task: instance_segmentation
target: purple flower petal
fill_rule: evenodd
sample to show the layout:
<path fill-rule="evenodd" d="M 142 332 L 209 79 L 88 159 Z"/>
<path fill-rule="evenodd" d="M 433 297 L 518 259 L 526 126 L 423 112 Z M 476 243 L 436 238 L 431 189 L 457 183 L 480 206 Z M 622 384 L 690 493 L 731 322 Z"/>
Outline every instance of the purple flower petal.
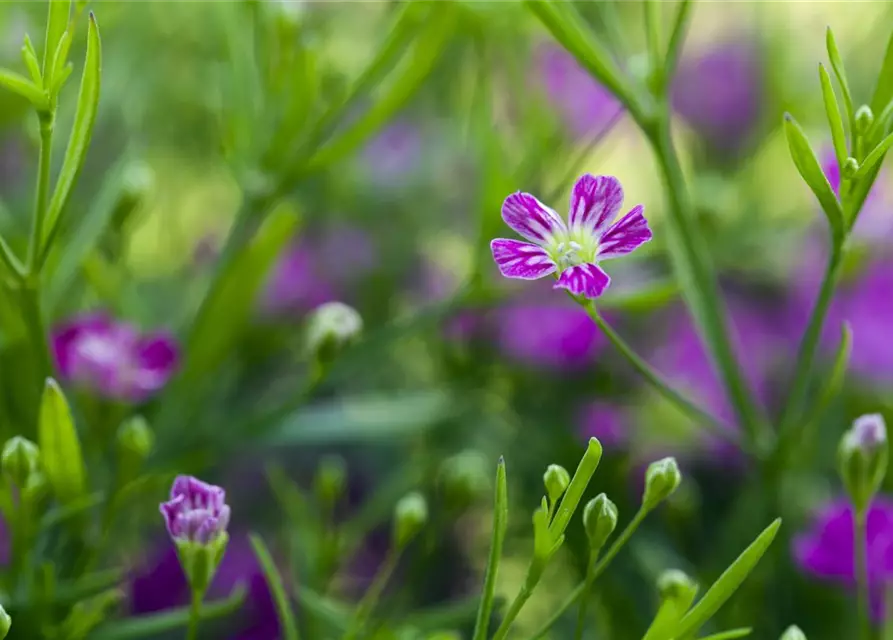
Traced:
<path fill-rule="evenodd" d="M 596 264 L 587 263 L 573 266 L 563 271 L 558 281 L 553 287 L 566 289 L 575 295 L 591 299 L 600 296 L 608 286 L 611 278 Z"/>
<path fill-rule="evenodd" d="M 516 192 L 507 197 L 502 206 L 502 217 L 506 224 L 520 235 L 532 241 L 540 244 L 548 242 L 557 232 L 566 230 L 565 224 L 555 211 L 546 206 L 531 195 L 523 192 Z"/>
<path fill-rule="evenodd" d="M 614 176 L 594 176 L 590 174 L 583 174 L 574 185 L 570 203 L 569 223 L 572 228 L 583 228 L 587 229 L 597 236 L 601 236 L 610 222 L 617 215 L 623 202 L 624 194 L 620 183 Z"/>
<path fill-rule="evenodd" d="M 503 275 L 510 278 L 532 280 L 540 278 L 554 272 L 557 267 L 545 250 L 536 245 L 511 239 L 496 239 L 491 242 L 491 249 L 494 259 Z"/>
<path fill-rule="evenodd" d="M 643 205 L 638 205 L 623 217 L 610 226 L 600 240 L 597 256 L 599 260 L 608 259 L 628 254 L 652 238 L 652 233 L 643 214 Z"/>

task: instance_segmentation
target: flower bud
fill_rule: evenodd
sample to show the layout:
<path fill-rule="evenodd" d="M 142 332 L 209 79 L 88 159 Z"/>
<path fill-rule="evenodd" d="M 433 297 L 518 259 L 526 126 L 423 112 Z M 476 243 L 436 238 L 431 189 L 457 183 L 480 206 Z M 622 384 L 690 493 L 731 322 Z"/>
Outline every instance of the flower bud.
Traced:
<path fill-rule="evenodd" d="M 848 157 L 841 168 L 841 172 L 844 179 L 851 179 L 855 175 L 859 168 L 859 164 L 857 160 L 852 157 Z"/>
<path fill-rule="evenodd" d="M 657 585 L 661 600 L 668 600 L 692 602 L 699 588 L 698 584 L 690 577 L 681 570 L 673 569 L 664 572 L 658 577 Z"/>
<path fill-rule="evenodd" d="M 586 504 L 583 513 L 583 522 L 591 550 L 596 551 L 602 548 L 617 526 L 618 510 L 615 504 L 609 499 L 605 493 L 601 493 Z"/>
<path fill-rule="evenodd" d="M 791 625 L 783 634 L 779 640 L 807 640 L 806 636 L 800 628 L 795 625 Z"/>
<path fill-rule="evenodd" d="M 485 456 L 477 451 L 470 450 L 459 453 L 445 460 L 441 466 L 438 479 L 444 501 L 448 508 L 458 511 L 462 511 L 466 509 L 489 491 L 490 485 L 489 465 Z"/>
<path fill-rule="evenodd" d="M 857 110 L 855 114 L 855 123 L 857 132 L 861 134 L 866 133 L 874 122 L 874 118 L 873 113 L 870 107 L 866 105 L 862 105 Z"/>
<path fill-rule="evenodd" d="M 859 417 L 842 437 L 838 450 L 839 473 L 857 512 L 862 513 L 866 510 L 872 498 L 880 487 L 886 474 L 888 454 L 888 447 L 885 423 L 881 414 L 870 414 Z"/>
<path fill-rule="evenodd" d="M 141 463 L 152 451 L 154 444 L 154 434 L 144 417 L 138 415 L 127 419 L 120 426 L 117 432 L 117 442 L 122 461 L 137 461 Z"/>
<path fill-rule="evenodd" d="M 356 310 L 345 304 L 338 302 L 330 302 L 321 305 L 312 311 L 309 318 L 306 333 L 306 344 L 310 353 L 314 354 L 320 362 L 328 363 L 344 348 L 357 340 L 363 328 L 362 318 Z"/>
<path fill-rule="evenodd" d="M 570 484 L 570 476 L 567 470 L 561 466 L 556 464 L 550 464 L 543 476 L 543 481 L 546 489 L 546 493 L 549 500 L 550 504 L 554 506 Z"/>
<path fill-rule="evenodd" d="M 36 444 L 20 436 L 15 436 L 6 442 L 0 455 L 0 465 L 5 476 L 19 488 L 25 487 L 31 477 L 37 470 L 40 457 L 39 450 Z"/>
<path fill-rule="evenodd" d="M 642 501 L 644 508 L 651 509 L 670 496 L 678 487 L 681 481 L 681 474 L 675 459 L 670 456 L 650 464 L 646 471 L 645 478 L 645 488 Z"/>
<path fill-rule="evenodd" d="M 413 492 L 403 497 L 397 504 L 395 510 L 395 518 L 393 535 L 395 545 L 399 548 L 406 546 L 418 533 L 427 521 L 428 517 L 427 501 L 419 492 Z"/>
<path fill-rule="evenodd" d="M 345 461 L 340 456 L 329 456 L 321 460 L 317 472 L 314 485 L 317 496 L 322 503 L 332 505 L 343 495 L 346 484 L 347 471 Z"/>
<path fill-rule="evenodd" d="M 11 627 L 11 618 L 2 606 L 0 604 L 0 640 L 2 640 L 7 637 L 8 634 Z"/>

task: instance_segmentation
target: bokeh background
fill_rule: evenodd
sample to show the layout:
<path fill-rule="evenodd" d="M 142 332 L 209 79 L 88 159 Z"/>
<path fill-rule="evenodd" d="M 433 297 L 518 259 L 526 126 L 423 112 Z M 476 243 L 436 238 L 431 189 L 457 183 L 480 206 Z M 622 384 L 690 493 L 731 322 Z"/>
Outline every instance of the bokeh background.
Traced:
<path fill-rule="evenodd" d="M 511 235 L 498 218 L 501 200 L 513 190 L 528 190 L 563 214 L 573 180 L 583 172 L 616 175 L 625 187 L 625 210 L 642 202 L 656 239 L 632 257 L 607 266 L 614 283 L 600 305 L 619 332 L 655 367 L 717 415 L 734 418 L 679 296 L 665 253 L 663 189 L 649 147 L 616 103 L 515 2 L 465 2 L 461 22 L 434 68 L 402 110 L 342 160 L 301 180 L 274 205 L 296 211 L 301 225 L 257 283 L 243 279 L 203 329 L 218 336 L 214 352 L 136 408 L 97 401 L 89 389 L 77 390 L 80 414 L 109 424 L 138 409 L 156 432 L 155 467 L 195 472 L 226 486 L 233 510 L 233 542 L 216 588 L 220 594 L 247 580 L 255 596 L 242 622 L 244 639 L 279 637 L 262 576 L 242 535 L 251 528 L 268 535 L 293 589 L 314 585 L 307 568 L 318 555 L 311 518 L 285 508 L 264 474 L 271 467 L 309 492 L 320 462 L 339 455 L 346 463 L 349 493 L 335 514 L 356 540 L 331 591 L 344 600 L 359 594 L 388 547 L 388 516 L 395 500 L 414 487 L 429 497 L 432 520 L 399 569 L 384 608 L 395 617 L 424 609 L 447 612 L 445 627 L 468 633 L 473 620 L 460 607 L 479 587 L 490 534 L 490 478 L 499 454 L 507 458 L 512 523 L 498 589 L 508 598 L 519 588 L 532 544 L 530 516 L 542 493 L 541 474 L 549 462 L 574 467 L 589 436 L 599 437 L 606 451 L 591 490 L 608 492 L 625 522 L 637 509 L 645 463 L 665 455 L 677 456 L 686 478 L 678 494 L 648 521 L 599 583 L 591 638 L 639 639 L 657 604 L 654 580 L 664 568 L 679 567 L 707 583 L 777 514 L 786 518 L 781 534 L 754 576 L 721 614 L 718 624 L 755 626 L 757 638 L 770 638 L 795 621 L 815 640 L 853 637 L 853 598 L 847 586 L 817 579 L 792 553 L 794 539 L 823 507 L 843 494 L 833 466 L 839 435 L 860 412 L 879 411 L 892 419 L 893 363 L 893 185 L 884 169 L 863 215 L 841 287 L 832 306 L 816 377 L 829 362 L 844 319 L 854 328 L 853 354 L 844 394 L 815 425 L 798 465 L 778 492 L 768 493 L 745 455 L 701 430 L 646 388 L 581 310 L 547 284 L 520 285 L 501 279 L 488 253 L 490 238 Z M 282 104 L 271 88 L 279 81 L 282 95 L 311 100 L 342 93 L 380 46 L 395 8 L 392 2 L 108 2 L 91 3 L 103 32 L 103 85 L 97 130 L 45 288 L 51 327 L 99 309 L 148 331 L 171 331 L 187 360 L 197 338 L 190 328 L 250 180 L 264 180 L 265 166 L 244 169 L 243 142 L 278 145 L 288 156 L 289 134 L 270 110 L 256 109 L 248 122 L 238 121 L 236 103 Z M 823 215 L 792 164 L 781 127 L 784 111 L 793 113 L 825 156 L 830 147 L 816 70 L 825 57 L 825 27 L 833 26 L 857 102 L 868 101 L 893 21 L 889 2 L 697 2 L 673 91 L 675 128 L 698 217 L 720 275 L 744 369 L 770 416 L 784 397 L 797 346 L 822 272 L 825 235 Z M 0 231 L 18 248 L 26 243 L 36 164 L 37 126 L 24 101 L 5 92 L 0 95 Z M 183 603 L 187 593 L 159 517 L 149 507 L 121 552 L 136 576 L 127 606 L 137 614 Z M 340 356 L 320 383 L 311 386 L 302 337 L 308 312 L 331 299 L 354 305 L 364 319 L 364 338 Z M 615 49 L 626 73 L 639 74 L 645 57 L 640 5 L 633 2 L 585 2 L 577 8 Z M 585 539 L 578 525 L 517 624 L 530 630 L 582 578 Z M 11 435 L 23 401 L 16 392 L 22 329 L 6 316 L 0 334 L 0 434 Z M 18 69 L 21 37 L 41 35 L 46 12 L 41 3 L 0 3 L 0 60 Z M 285 43 L 299 37 L 318 54 L 321 89 L 294 86 Z M 453 503 L 443 485 L 444 463 L 457 455 L 473 482 L 470 502 Z M 272 61 L 281 65 L 272 85 L 245 81 Z M 68 130 L 76 91 L 68 87 L 57 130 Z M 233 62 L 233 29 L 255 40 Z M 570 638 L 574 615 L 553 635 Z M 76 38 L 72 60 L 83 60 L 83 38 Z M 376 103 L 374 87 L 358 110 Z"/>

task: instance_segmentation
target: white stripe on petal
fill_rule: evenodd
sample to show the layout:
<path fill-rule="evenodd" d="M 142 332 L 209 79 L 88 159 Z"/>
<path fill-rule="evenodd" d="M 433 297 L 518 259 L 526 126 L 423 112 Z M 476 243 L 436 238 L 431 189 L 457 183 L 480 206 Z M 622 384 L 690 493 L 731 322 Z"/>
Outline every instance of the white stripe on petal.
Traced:
<path fill-rule="evenodd" d="M 529 280 L 537 279 L 550 274 L 556 270 L 556 266 L 545 250 L 536 245 L 511 239 L 496 239 L 491 242 L 491 250 L 495 261 L 500 271 L 505 277 Z"/>

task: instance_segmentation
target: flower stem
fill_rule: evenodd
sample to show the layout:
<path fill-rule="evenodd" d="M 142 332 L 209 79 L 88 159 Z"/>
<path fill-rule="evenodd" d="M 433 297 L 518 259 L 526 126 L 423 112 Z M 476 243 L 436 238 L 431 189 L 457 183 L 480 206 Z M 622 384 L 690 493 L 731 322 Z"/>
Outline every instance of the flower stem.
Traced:
<path fill-rule="evenodd" d="M 633 350 L 599 313 L 594 303 L 590 302 L 586 306 L 587 312 L 592 320 L 602 331 L 615 348 L 620 352 L 640 375 L 657 391 L 700 425 L 722 438 L 735 444 L 741 444 L 735 430 L 724 424 L 671 387 L 658 373 Z"/>
<path fill-rule="evenodd" d="M 633 518 L 612 544 L 604 555 L 595 566 L 592 571 L 591 580 L 587 579 L 578 584 L 567 598 L 558 608 L 555 612 L 528 640 L 538 640 L 546 635 L 551 627 L 561 618 L 563 614 L 577 602 L 605 570 L 623 546 L 628 542 L 648 513 L 643 505 L 637 512 Z"/>
<path fill-rule="evenodd" d="M 587 566 L 587 571 L 582 594 L 579 605 L 575 636 L 575 640 L 582 640 L 590 597 L 591 588 L 595 578 L 595 568 L 599 550 L 593 548 L 592 555 Z"/>
<path fill-rule="evenodd" d="M 389 553 L 370 586 L 358 604 L 351 624 L 344 636 L 344 640 L 354 640 L 359 637 L 362 632 L 366 630 L 366 623 L 387 584 L 396 568 L 402 552 L 401 548 L 394 547 Z"/>
<path fill-rule="evenodd" d="M 38 270 L 43 240 L 43 229 L 49 196 L 52 143 L 55 118 L 55 113 L 38 113 L 40 128 L 40 138 L 37 181 L 35 192 L 35 202 L 28 253 L 27 264 L 28 273 L 32 275 Z"/>
<path fill-rule="evenodd" d="M 541 577 L 545 567 L 541 559 L 535 558 L 531 562 L 525 581 L 520 590 L 511 604 L 506 614 L 494 635 L 492 640 L 505 640 L 512 625 L 520 613 L 520 612 L 532 594 Z"/>
<path fill-rule="evenodd" d="M 857 587 L 857 599 L 859 634 L 860 640 L 869 640 L 871 636 L 871 630 L 869 618 L 868 587 L 866 550 L 866 513 L 862 510 L 856 510 L 854 514 L 854 558 Z"/>
<path fill-rule="evenodd" d="M 197 589 L 192 591 L 192 597 L 190 609 L 189 622 L 187 630 L 186 640 L 197 640 L 198 636 L 198 628 L 201 615 L 201 606 L 204 595 L 202 591 Z"/>

